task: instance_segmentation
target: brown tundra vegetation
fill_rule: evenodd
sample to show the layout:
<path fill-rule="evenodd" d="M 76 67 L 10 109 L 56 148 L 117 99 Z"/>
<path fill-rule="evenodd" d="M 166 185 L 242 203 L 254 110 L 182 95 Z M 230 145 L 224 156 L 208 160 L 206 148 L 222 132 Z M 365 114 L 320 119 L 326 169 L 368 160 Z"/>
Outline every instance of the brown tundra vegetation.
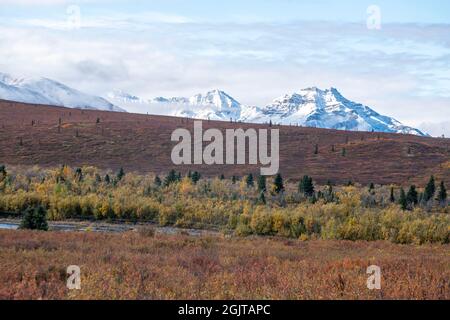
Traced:
<path fill-rule="evenodd" d="M 189 170 L 197 170 L 205 176 L 215 177 L 225 172 L 228 178 L 233 175 L 244 176 L 250 172 L 259 173 L 260 165 L 220 165 L 184 166 L 180 169 L 173 165 L 170 157 L 172 148 L 176 143 L 170 140 L 171 133 L 177 128 L 193 129 L 193 119 L 124 113 L 69 109 L 60 107 L 25 104 L 0 100 L 0 163 L 7 165 L 38 165 L 46 167 L 54 167 L 64 164 L 76 167 L 86 165 L 95 166 L 101 169 L 117 171 L 121 167 L 130 172 L 165 174 L 172 169 L 182 170 L 183 175 Z M 324 184 L 329 180 L 336 184 L 343 184 L 350 180 L 366 185 L 370 183 L 403 185 L 424 184 L 433 173 L 438 181 L 450 182 L 450 139 L 421 137 L 410 135 L 364 132 L 353 132 L 291 126 L 272 126 L 280 131 L 280 172 L 287 178 L 298 180 L 307 174 L 314 177 L 318 183 Z M 228 129 L 269 128 L 269 125 L 222 122 L 216 121 L 203 121 L 204 130 L 211 128 Z"/>
<path fill-rule="evenodd" d="M 331 241 L 305 241 L 274 238 L 250 238 L 192 237 L 184 235 L 161 235 L 146 231 L 115 234 L 22 231 L 4 231 L 0 232 L 0 299 L 446 299 L 450 299 L 450 245 L 400 245 L 382 241 L 371 242 Z M 66 285 L 67 277 L 66 270 L 69 265 L 79 265 L 81 269 L 81 290 L 67 290 Z M 373 264 L 381 267 L 381 290 L 369 290 L 366 285 L 367 279 L 366 268 Z"/>

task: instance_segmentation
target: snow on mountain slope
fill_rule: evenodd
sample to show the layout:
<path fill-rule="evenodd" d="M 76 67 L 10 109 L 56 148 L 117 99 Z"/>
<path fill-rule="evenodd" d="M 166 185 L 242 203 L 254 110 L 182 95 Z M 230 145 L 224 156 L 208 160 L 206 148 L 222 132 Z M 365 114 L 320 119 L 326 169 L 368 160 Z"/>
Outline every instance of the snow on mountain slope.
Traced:
<path fill-rule="evenodd" d="M 0 73 L 0 99 L 8 100 L 27 103 L 43 104 L 68 107 L 70 108 L 93 109 L 109 111 L 116 111 L 125 112 L 125 110 L 114 105 L 103 98 L 83 93 L 79 91 L 47 78 L 14 78 L 9 75 Z"/>
<path fill-rule="evenodd" d="M 219 90 L 213 90 L 203 94 L 198 94 L 188 98 L 181 97 L 167 98 L 160 97 L 150 100 L 149 103 L 167 105 L 167 107 L 172 109 L 168 114 L 175 116 L 195 118 L 200 119 L 221 120 L 240 119 L 242 106 L 233 98 L 224 92 Z"/>
<path fill-rule="evenodd" d="M 189 105 L 189 100 L 188 98 L 180 97 L 165 98 L 163 97 L 158 97 L 151 100 L 150 99 L 150 103 L 154 103 L 173 104 L 177 104 L 181 105 L 186 104 L 184 105 Z"/>
<path fill-rule="evenodd" d="M 291 124 L 313 127 L 357 131 L 370 131 L 400 133 L 420 135 L 426 135 L 420 130 L 405 126 L 393 118 L 381 115 L 370 108 L 361 104 L 353 102 L 345 98 L 334 88 L 323 90 L 313 87 L 301 90 L 297 93 L 286 95 L 275 100 L 269 105 L 254 112 L 249 114 L 243 121 L 254 122 L 266 122 L 271 121 L 276 123 Z"/>
<path fill-rule="evenodd" d="M 203 95 L 199 94 L 189 98 L 157 98 L 150 101 L 150 103 L 166 104 L 168 108 L 174 111 L 166 110 L 170 115 L 202 119 L 221 120 L 227 120 L 231 119 L 239 121 L 259 123 L 269 122 L 322 128 L 357 131 L 366 131 L 387 132 L 420 135 L 427 135 L 419 130 L 403 125 L 398 121 L 390 117 L 381 115 L 370 108 L 361 104 L 353 102 L 345 98 L 334 88 L 323 90 L 314 87 L 301 90 L 297 93 L 289 94 L 276 99 L 270 104 L 264 107 L 242 105 L 230 96 L 222 91 L 218 90 L 211 91 Z"/>
<path fill-rule="evenodd" d="M 134 95 L 125 92 L 121 90 L 116 90 L 107 94 L 107 98 L 112 100 L 110 101 L 115 101 L 127 103 L 131 102 L 132 103 L 145 103 L 146 101 Z"/>

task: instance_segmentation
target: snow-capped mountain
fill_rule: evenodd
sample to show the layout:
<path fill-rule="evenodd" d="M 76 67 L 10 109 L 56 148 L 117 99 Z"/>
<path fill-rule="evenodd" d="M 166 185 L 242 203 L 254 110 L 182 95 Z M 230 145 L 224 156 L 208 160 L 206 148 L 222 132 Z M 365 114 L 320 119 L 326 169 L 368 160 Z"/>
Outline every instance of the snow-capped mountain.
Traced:
<path fill-rule="evenodd" d="M 150 103 L 155 103 L 170 104 L 189 105 L 189 100 L 188 98 L 180 97 L 165 98 L 163 97 L 157 97 L 151 100 L 150 99 Z"/>
<path fill-rule="evenodd" d="M 125 112 L 125 110 L 114 105 L 108 101 L 100 97 L 89 95 L 50 79 L 44 78 L 14 78 L 8 74 L 0 73 L 0 99 L 8 100 L 27 103 L 42 104 L 68 107 L 70 108 L 93 109 L 109 111 L 116 111 Z"/>
<path fill-rule="evenodd" d="M 213 90 L 203 94 L 198 94 L 188 98 L 181 97 L 171 98 L 167 98 L 159 97 L 151 100 L 150 102 L 163 104 L 174 105 L 176 110 L 170 113 L 174 116 L 187 117 L 200 119 L 221 120 L 240 119 L 241 115 L 242 105 L 233 98 L 224 92 L 219 90 Z"/>
<path fill-rule="evenodd" d="M 253 107 L 246 111 L 242 120 L 250 122 L 266 122 L 271 121 L 275 123 L 292 124 L 313 127 L 357 131 L 370 131 L 399 133 L 421 135 L 426 135 L 420 130 L 403 125 L 398 121 L 390 117 L 381 115 L 369 107 L 349 100 L 345 98 L 334 88 L 323 90 L 314 87 L 301 90 L 297 93 L 289 94 L 276 99 L 270 104 L 263 108 Z"/>
<path fill-rule="evenodd" d="M 127 103 L 131 102 L 132 103 L 145 103 L 146 101 L 134 95 L 125 92 L 121 90 L 114 90 L 116 91 L 109 92 L 106 96 L 107 98 L 112 100 L 113 101 L 123 102 Z"/>
<path fill-rule="evenodd" d="M 345 98 L 334 88 L 323 90 L 314 87 L 301 90 L 297 93 L 289 94 L 276 99 L 271 103 L 264 107 L 242 105 L 223 91 L 217 90 L 211 91 L 205 94 L 199 94 L 189 98 L 154 98 L 150 103 L 168 104 L 167 108 L 173 107 L 173 111 L 166 111 L 171 115 L 201 119 L 222 120 L 233 120 L 246 122 L 261 123 L 269 122 L 322 128 L 357 131 L 372 131 L 411 134 L 424 136 L 425 134 L 417 129 L 403 125 L 398 121 L 390 117 L 381 115 L 370 108 L 361 104 L 353 102 Z"/>

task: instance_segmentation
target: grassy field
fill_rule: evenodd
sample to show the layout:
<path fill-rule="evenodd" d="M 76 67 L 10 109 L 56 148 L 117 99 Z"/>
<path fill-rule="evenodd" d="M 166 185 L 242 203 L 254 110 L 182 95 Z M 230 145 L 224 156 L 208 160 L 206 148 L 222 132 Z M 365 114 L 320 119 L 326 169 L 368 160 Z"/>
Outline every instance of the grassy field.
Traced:
<path fill-rule="evenodd" d="M 450 299 L 450 245 L 398 245 L 387 242 L 311 241 L 290 240 L 275 238 L 259 238 L 190 237 L 185 235 L 155 235 L 145 231 L 119 234 L 39 232 L 33 231 L 4 231 L 0 232 L 0 299 Z M 373 264 L 381 266 L 382 289 L 373 291 L 367 289 L 366 284 L 367 279 L 366 268 Z M 70 265 L 79 265 L 81 269 L 81 290 L 66 290 L 66 268 Z"/>

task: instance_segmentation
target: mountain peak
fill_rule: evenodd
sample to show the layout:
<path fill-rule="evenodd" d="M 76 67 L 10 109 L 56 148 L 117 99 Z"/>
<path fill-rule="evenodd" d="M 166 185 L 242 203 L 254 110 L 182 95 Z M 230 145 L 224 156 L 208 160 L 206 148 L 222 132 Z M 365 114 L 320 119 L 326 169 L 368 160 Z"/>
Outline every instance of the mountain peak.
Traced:
<path fill-rule="evenodd" d="M 136 96 L 126 92 L 122 90 L 114 90 L 110 92 L 107 95 L 108 98 L 118 100 L 124 102 L 142 102 L 144 101 L 140 98 Z"/>
<path fill-rule="evenodd" d="M 0 73 L 0 98 L 7 100 L 28 103 L 52 105 L 72 108 L 93 109 L 112 111 L 126 111 L 115 106 L 103 98 L 83 93 L 54 80 L 42 77 L 22 78 L 15 78 L 8 74 Z"/>
<path fill-rule="evenodd" d="M 323 90 L 317 87 L 310 87 L 300 90 L 296 93 L 288 94 L 276 99 L 270 104 L 262 108 L 257 111 L 253 110 L 244 112 L 243 115 L 248 115 L 244 121 L 255 122 L 273 122 L 285 124 L 296 124 L 305 126 L 354 131 L 373 131 L 414 134 L 419 135 L 426 135 L 419 130 L 409 127 L 403 125 L 395 119 L 385 116 L 379 114 L 369 107 L 346 99 L 337 89 L 333 87 Z"/>

